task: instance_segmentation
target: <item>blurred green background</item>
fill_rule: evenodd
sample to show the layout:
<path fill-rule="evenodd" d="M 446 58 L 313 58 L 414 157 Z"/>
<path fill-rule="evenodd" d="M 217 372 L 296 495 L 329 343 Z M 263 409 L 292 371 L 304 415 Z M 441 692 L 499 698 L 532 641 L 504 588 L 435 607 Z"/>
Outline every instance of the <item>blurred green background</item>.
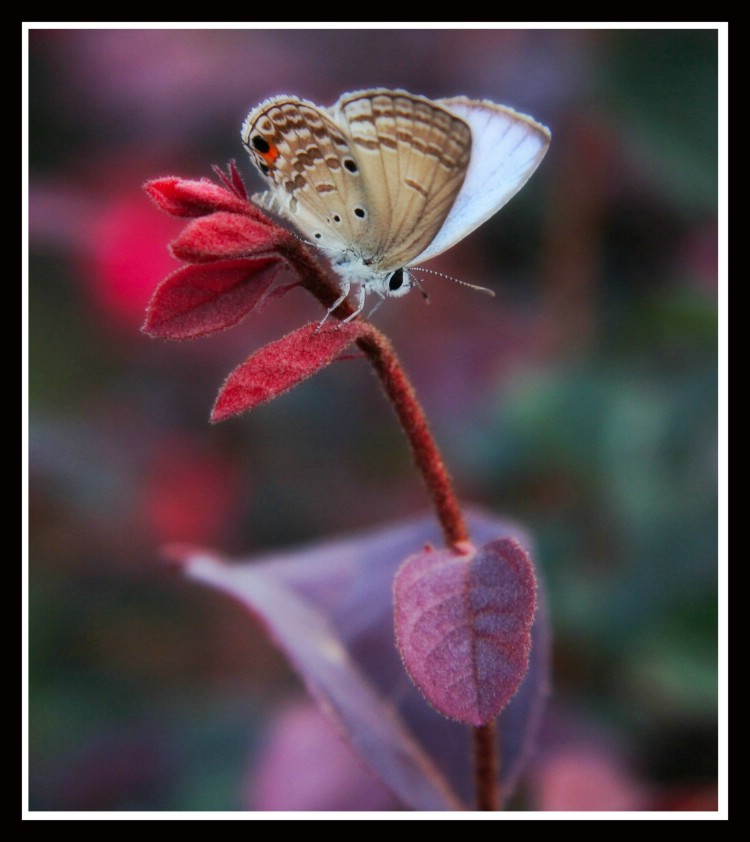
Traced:
<path fill-rule="evenodd" d="M 716 30 L 34 30 L 29 31 L 29 347 L 30 807 L 35 810 L 228 810 L 246 804 L 248 775 L 273 711 L 301 689 L 290 669 L 252 621 L 224 598 L 181 581 L 160 562 L 160 546 L 186 540 L 240 556 L 383 523 L 427 510 L 426 498 L 390 409 L 363 362 L 340 363 L 251 415 L 212 427 L 208 415 L 223 378 L 253 350 L 321 314 L 302 290 L 276 300 L 225 335 L 188 343 L 162 343 L 139 333 L 145 306 L 156 284 L 177 266 L 165 249 L 182 225 L 153 208 L 140 188 L 145 179 L 166 175 L 210 177 L 210 166 L 236 158 L 252 189 L 260 187 L 240 146 L 239 129 L 248 110 L 267 96 L 289 92 L 328 106 L 344 91 L 373 86 L 398 87 L 435 97 L 463 94 L 509 104 L 552 128 L 548 157 L 523 191 L 493 219 L 431 266 L 497 292 L 492 303 L 444 280 L 429 280 L 430 307 L 417 295 L 384 304 L 373 320 L 391 337 L 422 400 L 463 499 L 520 521 L 536 539 L 536 560 L 546 577 L 554 629 L 554 685 L 542 748 L 514 805 L 518 810 L 576 809 L 582 794 L 558 785 L 559 763 L 582 756 L 603 763 L 621 800 L 585 792 L 602 809 L 715 809 L 717 769 L 717 196 L 718 38 Z M 600 777 L 584 762 L 583 779 Z"/>

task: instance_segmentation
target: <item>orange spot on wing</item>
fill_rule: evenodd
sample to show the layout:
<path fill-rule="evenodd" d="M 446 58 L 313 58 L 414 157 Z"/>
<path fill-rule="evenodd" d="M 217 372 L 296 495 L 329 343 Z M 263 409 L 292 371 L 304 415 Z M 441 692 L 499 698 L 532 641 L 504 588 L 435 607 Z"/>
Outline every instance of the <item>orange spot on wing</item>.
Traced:
<path fill-rule="evenodd" d="M 263 153 L 259 153 L 260 155 L 268 165 L 273 165 L 278 157 L 280 153 L 278 147 L 271 145 L 268 151 Z"/>

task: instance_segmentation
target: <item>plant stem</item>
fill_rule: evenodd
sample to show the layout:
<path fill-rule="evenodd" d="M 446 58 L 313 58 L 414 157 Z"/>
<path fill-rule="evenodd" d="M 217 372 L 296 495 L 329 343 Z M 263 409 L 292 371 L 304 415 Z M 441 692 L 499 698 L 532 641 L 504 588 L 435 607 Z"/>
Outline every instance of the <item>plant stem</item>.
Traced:
<path fill-rule="evenodd" d="M 464 553 L 469 533 L 449 475 L 439 450 L 429 428 L 425 414 L 389 340 L 372 325 L 366 324 L 366 333 L 356 342 L 373 366 L 397 414 L 409 441 L 413 456 L 431 497 L 447 546 Z M 332 284 L 315 257 L 296 240 L 290 238 L 289 242 L 280 249 L 300 277 L 300 283 L 328 309 L 339 296 L 338 287 Z M 345 300 L 332 315 L 342 320 L 353 313 L 352 305 Z"/>
<path fill-rule="evenodd" d="M 430 493 L 447 545 L 459 551 L 465 550 L 461 545 L 469 540 L 468 530 L 448 473 L 416 395 L 388 339 L 374 327 L 368 326 L 367 334 L 356 342 L 372 363 L 408 437 L 413 456 Z M 499 805 L 498 760 L 495 721 L 486 725 L 473 728 L 474 767 L 477 809 L 483 811 L 496 811 Z"/>
<path fill-rule="evenodd" d="M 496 725 L 493 721 L 483 726 L 475 727 L 473 733 L 475 785 L 477 809 L 483 811 L 498 811 L 500 798 L 498 768 L 499 763 L 496 736 Z"/>
<path fill-rule="evenodd" d="M 372 364 L 408 438 L 413 457 L 427 487 L 447 546 L 460 553 L 466 552 L 469 539 L 469 532 L 448 472 L 415 392 L 388 338 L 368 323 L 364 334 L 356 342 Z M 495 722 L 473 728 L 473 744 L 477 810 L 492 811 L 499 809 L 498 759 Z M 304 250 L 292 247 L 288 256 L 300 275 L 302 284 L 327 308 L 338 298 L 337 290 L 320 270 L 316 261 Z M 344 301 L 333 315 L 341 320 L 353 312 L 349 301 Z"/>
<path fill-rule="evenodd" d="M 431 497 L 447 545 L 459 551 L 466 551 L 462 545 L 469 541 L 468 530 L 449 475 L 430 429 L 425 415 L 412 386 L 399 362 L 390 342 L 382 333 L 369 324 L 366 334 L 356 342 L 371 362 L 396 412 L 409 441 L 413 456 Z"/>

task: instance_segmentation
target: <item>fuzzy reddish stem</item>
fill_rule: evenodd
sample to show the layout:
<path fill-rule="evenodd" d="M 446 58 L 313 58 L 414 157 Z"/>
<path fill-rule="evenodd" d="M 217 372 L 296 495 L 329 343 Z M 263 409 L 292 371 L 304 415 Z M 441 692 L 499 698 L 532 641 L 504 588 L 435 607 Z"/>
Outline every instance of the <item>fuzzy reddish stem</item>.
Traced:
<path fill-rule="evenodd" d="M 390 342 L 383 334 L 371 325 L 367 325 L 367 333 L 356 342 L 371 362 L 396 412 L 409 441 L 413 456 L 431 497 L 447 546 L 461 550 L 461 544 L 469 540 L 468 530 L 449 475 L 420 404 L 412 386 L 399 362 Z M 294 266 L 303 286 L 329 308 L 340 295 L 338 288 L 332 285 L 313 256 L 293 240 L 283 251 L 284 256 Z M 332 315 L 340 320 L 353 313 L 352 305 L 345 300 Z"/>
<path fill-rule="evenodd" d="M 408 438 L 414 459 L 430 494 L 447 545 L 461 552 L 469 538 L 468 529 L 445 464 L 430 430 L 425 414 L 389 340 L 372 325 L 368 325 L 366 334 L 357 340 L 357 344 L 371 362 Z M 473 728 L 474 761 L 477 810 L 496 811 L 499 807 L 499 770 L 495 721 L 486 725 Z M 317 261 L 294 242 L 284 254 L 300 276 L 301 282 L 326 308 L 330 307 L 339 296 L 339 292 L 322 271 Z M 343 320 L 354 311 L 350 303 L 345 300 L 332 315 Z"/>
<path fill-rule="evenodd" d="M 357 340 L 357 344 L 371 362 L 396 412 L 409 441 L 413 456 L 434 504 L 447 546 L 459 549 L 461 544 L 469 540 L 468 530 L 447 470 L 428 425 L 426 417 L 411 385 L 388 339 L 373 326 L 368 325 L 366 335 Z"/>
<path fill-rule="evenodd" d="M 496 720 L 485 725 L 473 728 L 473 738 L 475 782 L 477 809 L 483 811 L 495 811 L 499 809 L 500 797 L 498 768 L 499 764 L 497 748 L 496 731 Z"/>

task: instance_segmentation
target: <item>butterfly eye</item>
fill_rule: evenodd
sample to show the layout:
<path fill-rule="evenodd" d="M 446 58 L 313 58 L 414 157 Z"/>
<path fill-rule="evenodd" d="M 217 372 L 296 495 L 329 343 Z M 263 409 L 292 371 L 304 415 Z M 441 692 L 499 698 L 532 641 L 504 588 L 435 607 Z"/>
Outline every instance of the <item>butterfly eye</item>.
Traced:
<path fill-rule="evenodd" d="M 385 282 L 387 285 L 387 290 L 383 289 L 381 294 L 387 295 L 395 297 L 400 297 L 408 293 L 412 285 L 410 277 L 407 271 L 403 268 L 399 268 L 391 273 L 387 278 Z"/>

